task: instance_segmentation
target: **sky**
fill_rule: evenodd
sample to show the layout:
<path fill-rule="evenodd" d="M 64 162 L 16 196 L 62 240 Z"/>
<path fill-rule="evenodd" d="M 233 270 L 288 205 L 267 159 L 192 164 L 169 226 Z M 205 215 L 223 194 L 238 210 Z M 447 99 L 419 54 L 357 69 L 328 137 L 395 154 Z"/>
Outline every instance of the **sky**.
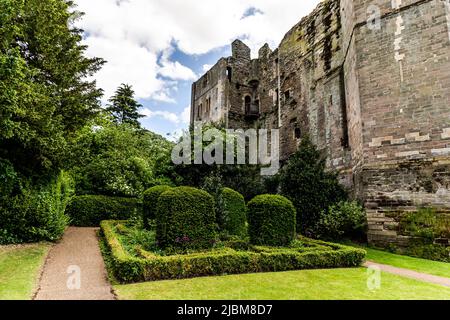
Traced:
<path fill-rule="evenodd" d="M 257 55 L 258 49 L 266 43 L 273 49 L 277 47 L 284 36 L 302 17 L 309 14 L 321 0 L 75 0 L 78 11 L 84 12 L 84 16 L 75 23 L 84 30 L 84 42 L 88 47 L 86 54 L 90 57 L 100 57 L 108 61 L 94 77 L 98 86 L 104 90 L 103 105 L 122 83 L 132 85 L 137 99 L 143 106 L 140 111 L 144 116 L 141 120 L 144 127 L 169 139 L 175 141 L 189 125 L 191 85 L 222 57 L 227 57 L 231 55 L 230 43 L 239 38 L 252 48 L 253 56 Z"/>

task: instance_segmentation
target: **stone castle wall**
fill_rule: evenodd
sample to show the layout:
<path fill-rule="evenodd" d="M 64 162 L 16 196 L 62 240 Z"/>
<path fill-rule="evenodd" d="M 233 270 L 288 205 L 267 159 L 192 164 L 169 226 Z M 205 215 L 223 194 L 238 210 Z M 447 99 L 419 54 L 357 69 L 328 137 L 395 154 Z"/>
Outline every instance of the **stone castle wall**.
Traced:
<path fill-rule="evenodd" d="M 281 158 L 286 159 L 296 150 L 302 136 L 308 133 L 318 147 L 328 153 L 328 166 L 341 172 L 342 182 L 352 188 L 356 197 L 364 201 L 368 212 L 369 229 L 369 241 L 376 244 L 405 243 L 405 238 L 398 234 L 396 227 L 402 215 L 423 206 L 434 206 L 446 215 L 450 208 L 450 0 L 325 0 L 308 16 L 304 18 L 286 34 L 279 47 L 273 51 L 266 45 L 260 49 L 258 59 L 251 59 L 250 49 L 238 39 L 232 45 L 232 56 L 221 60 L 193 86 L 191 119 L 222 124 L 230 128 L 280 128 Z"/>

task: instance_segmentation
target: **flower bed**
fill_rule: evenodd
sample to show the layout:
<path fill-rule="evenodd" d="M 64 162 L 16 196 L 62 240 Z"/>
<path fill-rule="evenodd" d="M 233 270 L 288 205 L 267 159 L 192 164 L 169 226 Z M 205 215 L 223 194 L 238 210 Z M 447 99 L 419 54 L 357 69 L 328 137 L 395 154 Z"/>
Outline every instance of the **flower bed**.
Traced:
<path fill-rule="evenodd" d="M 102 234 L 105 240 L 108 257 L 109 267 L 118 281 L 125 283 L 171 279 L 175 279 L 217 275 L 281 271 L 324 268 L 351 267 L 359 266 L 365 258 L 365 250 L 300 237 L 287 247 L 275 247 L 253 246 L 241 241 L 219 243 L 211 250 L 186 252 L 182 254 L 175 254 L 159 251 L 151 244 L 145 247 L 137 243 L 133 244 L 127 237 L 134 231 L 123 221 L 102 221 L 101 226 Z"/>

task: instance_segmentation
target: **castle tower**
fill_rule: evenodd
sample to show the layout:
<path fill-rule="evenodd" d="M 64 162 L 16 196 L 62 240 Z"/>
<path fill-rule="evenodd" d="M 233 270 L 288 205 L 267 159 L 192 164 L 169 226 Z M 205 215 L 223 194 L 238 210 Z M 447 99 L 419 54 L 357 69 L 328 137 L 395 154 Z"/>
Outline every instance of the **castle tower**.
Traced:
<path fill-rule="evenodd" d="M 399 235 L 397 227 L 403 213 L 421 207 L 435 207 L 444 214 L 450 212 L 450 13 L 449 1 L 437 0 L 422 1 L 414 0 L 342 0 L 341 5 L 344 51 L 348 52 L 344 62 L 348 105 L 349 127 L 351 132 L 355 170 L 356 186 L 368 209 L 369 231 L 369 242 L 386 245 L 392 242 L 399 244 L 408 239 Z"/>

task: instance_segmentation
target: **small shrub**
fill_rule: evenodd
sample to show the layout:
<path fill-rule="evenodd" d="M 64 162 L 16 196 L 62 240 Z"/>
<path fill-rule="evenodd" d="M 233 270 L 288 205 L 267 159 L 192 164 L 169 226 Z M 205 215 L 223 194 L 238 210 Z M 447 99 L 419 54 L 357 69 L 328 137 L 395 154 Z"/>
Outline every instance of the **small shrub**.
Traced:
<path fill-rule="evenodd" d="M 322 212 L 318 224 L 316 237 L 329 240 L 340 240 L 344 238 L 356 240 L 362 240 L 366 231 L 367 221 L 365 212 L 362 206 L 360 206 L 356 201 L 350 202 L 344 201 L 329 207 L 328 210 Z"/>
<path fill-rule="evenodd" d="M 143 216 L 144 226 L 147 230 L 150 226 L 149 221 L 156 218 L 156 211 L 158 200 L 161 194 L 172 188 L 166 185 L 158 185 L 160 186 L 155 186 L 147 190 L 143 194 Z"/>
<path fill-rule="evenodd" d="M 247 222 L 246 213 L 247 210 L 244 198 L 241 194 L 229 188 L 223 188 L 221 194 L 220 199 L 222 203 L 221 207 L 223 211 L 218 214 L 218 222 L 220 230 L 228 235 L 241 237 L 245 237 L 247 232 L 246 229 L 246 220 Z"/>
<path fill-rule="evenodd" d="M 279 246 L 288 245 L 295 237 L 296 216 L 294 206 L 289 200 L 282 196 L 276 195 L 261 195 L 256 197 L 248 203 L 248 211 L 249 233 L 251 244 L 262 245 Z"/>
<path fill-rule="evenodd" d="M 139 200 L 135 198 L 123 198 L 98 195 L 84 195 L 75 197 L 72 199 L 67 208 L 67 213 L 71 219 L 71 224 L 75 226 L 84 227 L 94 227 L 99 226 L 101 221 L 110 219 L 125 220 L 131 218 L 137 214 L 141 216 L 142 214 L 141 204 Z"/>
<path fill-rule="evenodd" d="M 213 197 L 206 192 L 201 190 L 189 187 L 173 188 L 161 194 L 158 200 L 156 222 L 157 240 L 160 247 L 165 248 L 170 247 L 184 249 L 210 248 L 214 245 L 216 238 L 216 229 Z"/>

